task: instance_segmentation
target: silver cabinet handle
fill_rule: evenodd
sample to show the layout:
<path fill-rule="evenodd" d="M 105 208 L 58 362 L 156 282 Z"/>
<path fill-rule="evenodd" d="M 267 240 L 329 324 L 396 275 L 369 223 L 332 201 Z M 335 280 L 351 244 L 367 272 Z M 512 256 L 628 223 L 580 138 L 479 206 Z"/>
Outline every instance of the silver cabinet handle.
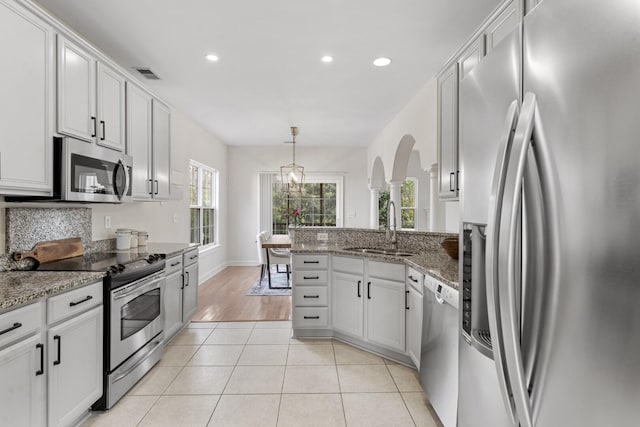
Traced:
<path fill-rule="evenodd" d="M 318 299 L 319 297 L 319 295 L 304 295 L 303 298 L 306 299 Z"/>

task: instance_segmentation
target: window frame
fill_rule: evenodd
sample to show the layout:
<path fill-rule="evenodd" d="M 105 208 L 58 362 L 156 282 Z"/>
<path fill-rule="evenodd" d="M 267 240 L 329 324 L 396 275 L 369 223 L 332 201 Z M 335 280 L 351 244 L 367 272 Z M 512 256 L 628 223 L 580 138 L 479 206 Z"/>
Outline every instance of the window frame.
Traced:
<path fill-rule="evenodd" d="M 406 177 L 401 185 L 401 194 L 400 198 L 401 202 L 400 210 L 400 214 L 399 218 L 401 225 L 400 230 L 413 231 L 417 230 L 417 217 L 418 195 L 418 179 L 414 177 Z M 402 206 L 402 185 L 407 181 L 413 181 L 413 206 Z M 413 220 L 414 228 L 406 228 L 402 227 L 402 210 L 414 210 Z"/>
<path fill-rule="evenodd" d="M 190 234 L 189 239 L 191 243 L 198 243 L 201 248 L 207 248 L 219 245 L 219 175 L 219 171 L 212 167 L 197 161 L 190 159 L 189 164 L 190 168 L 189 179 L 189 206 Z M 212 230 L 213 238 L 211 242 L 204 244 L 204 212 L 207 210 L 213 210 L 213 219 Z M 205 172 L 211 172 L 211 206 L 203 206 L 203 177 Z M 199 242 L 192 242 L 192 232 L 194 228 L 192 221 L 191 211 L 194 209 L 199 209 Z M 196 199 L 196 205 L 191 204 L 191 195 L 192 181 L 191 167 L 197 168 Z"/>

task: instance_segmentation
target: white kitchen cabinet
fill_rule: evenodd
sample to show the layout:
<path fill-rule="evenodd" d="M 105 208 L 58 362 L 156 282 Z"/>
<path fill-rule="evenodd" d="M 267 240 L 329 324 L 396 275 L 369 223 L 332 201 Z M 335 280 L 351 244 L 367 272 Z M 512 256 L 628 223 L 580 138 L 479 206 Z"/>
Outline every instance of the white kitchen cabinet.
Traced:
<path fill-rule="evenodd" d="M 183 267 L 182 255 L 180 255 L 166 260 L 166 279 L 164 299 L 165 322 L 164 325 L 164 336 L 165 342 L 169 340 L 183 327 L 182 314 L 183 280 Z"/>
<path fill-rule="evenodd" d="M 332 312 L 332 325 L 334 330 L 360 338 L 364 338 L 364 323 L 363 278 L 362 274 L 359 275 L 334 271 L 331 276 Z"/>
<path fill-rule="evenodd" d="M 420 368 L 421 345 L 422 333 L 423 311 L 423 295 L 412 286 L 408 284 L 406 286 L 406 296 L 407 300 L 406 311 L 406 345 L 407 353 L 417 369 Z"/>
<path fill-rule="evenodd" d="M 55 109 L 55 42 L 53 29 L 15 2 L 2 0 L 0 4 L 0 35 L 3 58 L 0 62 L 0 133 L 0 194 L 11 195 L 50 195 L 52 190 L 52 140 L 54 131 Z"/>
<path fill-rule="evenodd" d="M 374 277 L 368 277 L 366 287 L 366 302 L 365 307 L 366 323 L 366 341 L 402 352 L 405 352 L 405 295 L 404 282 L 393 281 Z"/>
<path fill-rule="evenodd" d="M 458 168 L 458 63 L 455 62 L 438 76 L 437 82 L 438 86 L 438 120 L 439 192 L 440 199 L 458 199 L 458 177 L 459 173 Z"/>
<path fill-rule="evenodd" d="M 104 64 L 98 62 L 95 57 L 63 36 L 58 35 L 57 63 L 58 79 L 58 132 L 62 134 L 98 144 L 121 151 L 125 149 L 125 79 L 121 74 Z"/>
<path fill-rule="evenodd" d="M 169 199 L 170 195 L 170 159 L 171 155 L 170 140 L 170 112 L 169 107 L 154 99 L 152 104 L 153 116 L 152 120 L 153 152 L 153 179 L 155 185 L 153 195 L 153 199 Z"/>
<path fill-rule="evenodd" d="M 74 424 L 102 394 L 103 376 L 102 366 L 103 358 L 103 307 L 101 305 L 49 329 L 48 334 L 48 387 L 49 409 L 48 414 L 49 426 L 65 426 Z"/>
<path fill-rule="evenodd" d="M 197 309 L 198 295 L 198 248 L 184 253 L 183 258 L 184 270 L 182 304 L 182 320 L 183 324 L 189 322 L 191 318 L 195 313 Z"/>
<path fill-rule="evenodd" d="M 170 158 L 171 154 L 170 141 L 170 112 L 169 108 L 155 99 L 147 92 L 131 82 L 127 82 L 126 89 L 127 119 L 127 153 L 133 157 L 133 165 L 132 194 L 134 199 L 141 200 L 165 200 L 170 198 Z"/>
<path fill-rule="evenodd" d="M 0 426 L 14 426 L 37 427 L 45 424 L 46 402 L 46 378 L 44 370 L 44 347 L 40 334 L 24 339 L 0 351 L 0 399 L 2 409 L 0 413 Z"/>
<path fill-rule="evenodd" d="M 292 259 L 293 270 L 292 275 L 292 320 L 294 332 L 298 329 L 305 329 L 328 330 L 331 324 L 329 305 L 328 268 L 328 254 L 293 254 Z"/>

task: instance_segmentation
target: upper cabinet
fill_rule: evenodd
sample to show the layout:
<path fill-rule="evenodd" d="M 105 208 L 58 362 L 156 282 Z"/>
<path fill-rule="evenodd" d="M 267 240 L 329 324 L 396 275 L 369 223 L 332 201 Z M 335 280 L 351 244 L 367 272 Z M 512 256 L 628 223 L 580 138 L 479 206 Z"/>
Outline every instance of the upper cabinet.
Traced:
<path fill-rule="evenodd" d="M 53 28 L 36 17 L 29 11 L 14 2 L 0 0 L 0 35 L 3 59 L 0 63 L 0 149 L 0 193 L 8 195 L 50 195 L 52 188 L 52 139 L 54 131 L 55 103 L 55 34 Z"/>
<path fill-rule="evenodd" d="M 141 200 L 165 200 L 170 198 L 170 111 L 168 107 L 152 97 L 149 93 L 129 81 L 127 87 L 127 153 L 134 157 L 133 171 L 132 194 L 134 199 Z"/>
<path fill-rule="evenodd" d="M 113 149 L 124 151 L 125 147 L 125 78 L 120 74 L 106 65 L 99 62 L 89 53 L 64 37 L 58 35 L 57 61 L 58 79 L 58 132 L 70 136 L 90 142 L 94 142 Z"/>
<path fill-rule="evenodd" d="M 509 0 L 501 4 L 466 44 L 438 74 L 438 128 L 439 198 L 445 200 L 458 200 L 460 190 L 459 186 L 458 151 L 458 85 L 483 59 L 498 44 L 517 27 L 520 20 L 520 0 Z"/>
<path fill-rule="evenodd" d="M 443 72 L 438 78 L 438 130 L 439 152 L 439 194 L 441 199 L 456 199 L 458 196 L 457 186 L 458 162 L 457 156 L 458 152 L 457 131 L 458 113 L 458 63 L 456 62 Z"/>

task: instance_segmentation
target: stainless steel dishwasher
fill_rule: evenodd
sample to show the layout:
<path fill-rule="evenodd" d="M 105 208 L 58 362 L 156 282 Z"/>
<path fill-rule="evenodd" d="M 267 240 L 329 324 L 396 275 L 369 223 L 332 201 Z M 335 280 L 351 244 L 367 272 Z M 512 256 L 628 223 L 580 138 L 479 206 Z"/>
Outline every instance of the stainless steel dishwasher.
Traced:
<path fill-rule="evenodd" d="M 424 283 L 422 344 L 421 351 L 420 378 L 421 386 L 445 427 L 455 427 L 457 414 L 458 378 L 458 291 L 427 276 Z"/>

